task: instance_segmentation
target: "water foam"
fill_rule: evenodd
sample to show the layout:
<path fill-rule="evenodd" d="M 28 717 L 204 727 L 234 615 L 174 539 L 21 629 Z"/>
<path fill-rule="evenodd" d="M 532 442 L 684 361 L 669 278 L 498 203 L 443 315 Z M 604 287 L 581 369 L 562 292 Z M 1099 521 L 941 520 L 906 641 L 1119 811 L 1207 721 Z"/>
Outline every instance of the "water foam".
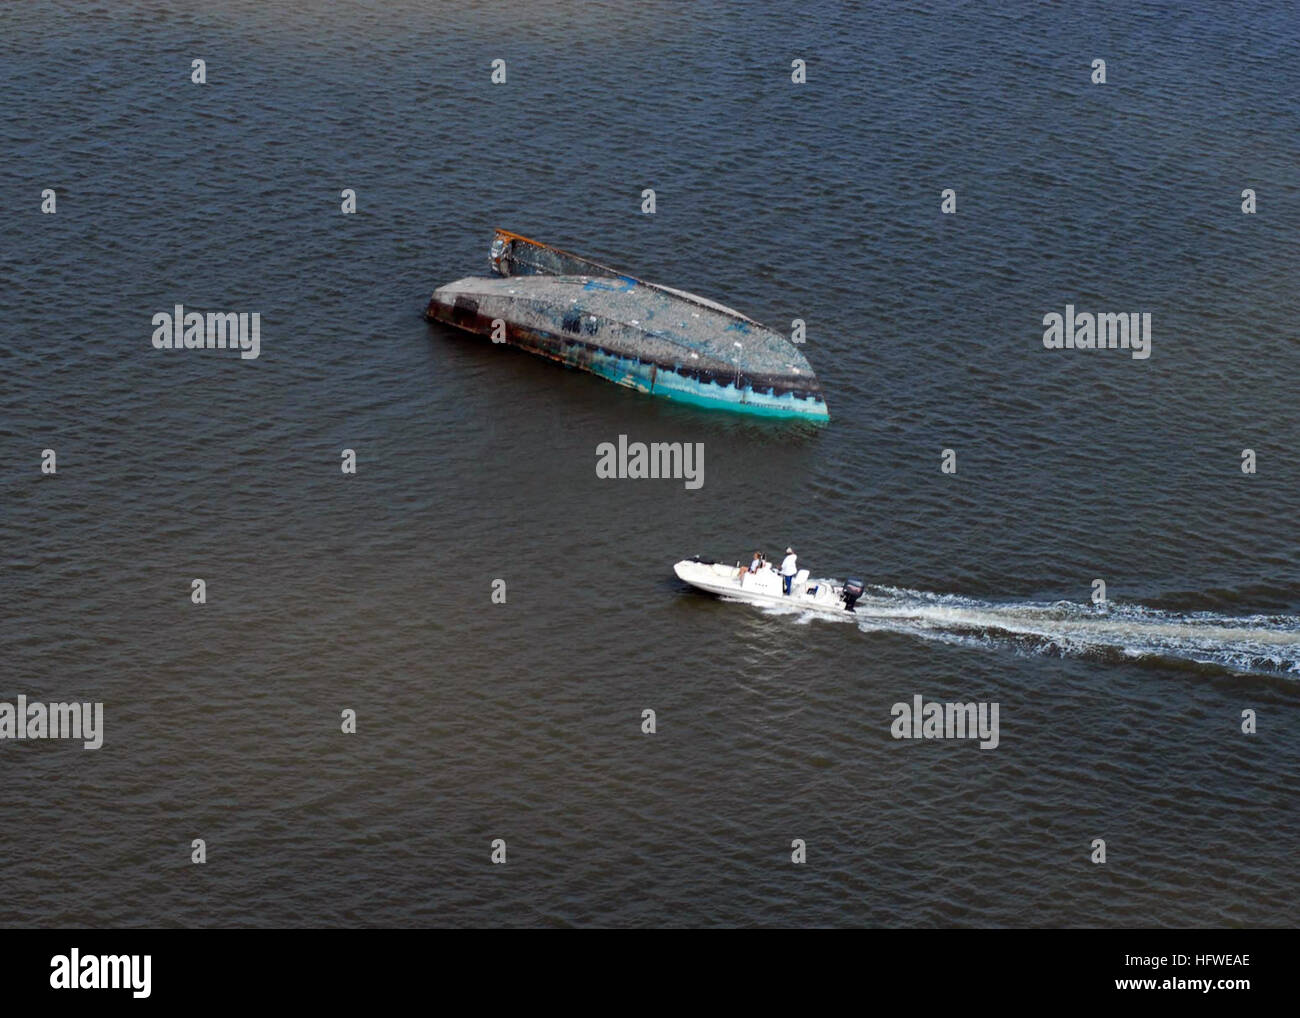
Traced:
<path fill-rule="evenodd" d="M 1217 667 L 1236 672 L 1300 676 L 1300 617 L 1287 615 L 1230 616 L 1211 612 L 1169 612 L 1133 603 L 1109 603 L 1103 606 L 1073 602 L 1002 602 L 899 588 L 869 587 L 857 606 L 856 615 L 828 617 L 856 623 L 860 631 L 900 633 L 956 645 L 1011 649 L 1019 653 L 1121 660 L 1128 659 L 1171 660 Z M 824 618 L 828 616 L 782 605 L 768 610 L 772 614 L 796 613 Z"/>

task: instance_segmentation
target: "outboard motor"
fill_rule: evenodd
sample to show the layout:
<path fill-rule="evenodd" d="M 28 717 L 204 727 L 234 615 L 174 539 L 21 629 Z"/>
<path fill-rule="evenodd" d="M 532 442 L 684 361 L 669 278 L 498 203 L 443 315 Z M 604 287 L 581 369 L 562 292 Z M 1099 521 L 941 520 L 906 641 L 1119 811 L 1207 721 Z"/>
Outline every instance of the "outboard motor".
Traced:
<path fill-rule="evenodd" d="M 845 609 L 850 612 L 854 612 L 856 602 L 862 595 L 864 591 L 864 586 L 862 581 L 858 579 L 847 579 L 842 589 L 842 595 Z"/>

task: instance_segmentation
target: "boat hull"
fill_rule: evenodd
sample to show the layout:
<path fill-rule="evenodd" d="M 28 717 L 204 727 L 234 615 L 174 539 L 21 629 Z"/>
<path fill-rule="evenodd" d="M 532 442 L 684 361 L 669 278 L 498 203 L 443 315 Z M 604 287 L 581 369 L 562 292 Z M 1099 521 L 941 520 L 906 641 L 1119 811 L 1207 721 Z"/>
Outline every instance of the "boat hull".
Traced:
<path fill-rule="evenodd" d="M 767 371 L 726 361 L 705 349 L 703 354 L 641 327 L 640 318 L 627 321 L 600 311 L 600 299 L 610 284 L 581 277 L 559 277 L 552 279 L 515 280 L 467 279 L 436 290 L 426 310 L 426 317 L 475 334 L 499 338 L 503 343 L 640 392 L 705 409 L 721 409 L 775 418 L 795 418 L 825 422 L 829 415 L 819 384 L 812 372 Z M 701 313 L 682 309 L 670 292 L 657 288 L 637 314 L 666 317 L 674 313 L 696 317 Z M 751 326 L 746 324 L 734 333 L 749 339 Z M 574 302 L 581 296 L 584 311 L 575 317 Z M 618 292 L 625 293 L 638 285 L 630 279 Z M 785 356 L 788 361 L 800 357 L 792 346 Z"/>
<path fill-rule="evenodd" d="M 829 417 L 819 381 L 804 356 L 789 340 L 729 307 L 696 295 L 624 275 L 604 264 L 498 229 L 489 254 L 494 277 L 468 277 L 437 289 L 429 302 L 425 317 L 507 344 L 638 391 L 698 407 L 821 422 Z"/>
<path fill-rule="evenodd" d="M 794 584 L 791 595 L 784 595 L 781 579 L 776 573 L 769 570 L 756 575 L 747 573 L 741 578 L 739 567 L 696 560 L 681 560 L 673 566 L 677 577 L 694 588 L 716 595 L 762 606 L 792 607 L 811 610 L 830 615 L 842 616 L 852 613 L 844 606 L 840 587 L 829 580 L 808 578 L 801 573 L 802 580 Z"/>

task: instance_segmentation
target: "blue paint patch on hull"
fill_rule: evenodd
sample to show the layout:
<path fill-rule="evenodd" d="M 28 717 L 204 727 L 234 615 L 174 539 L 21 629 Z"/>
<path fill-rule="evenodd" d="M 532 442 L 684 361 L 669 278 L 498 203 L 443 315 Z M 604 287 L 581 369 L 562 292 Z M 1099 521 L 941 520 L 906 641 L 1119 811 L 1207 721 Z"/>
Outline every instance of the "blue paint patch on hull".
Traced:
<path fill-rule="evenodd" d="M 825 402 L 784 394 L 763 393 L 750 388 L 699 381 L 666 368 L 600 351 L 593 351 L 587 364 L 577 365 L 602 378 L 647 394 L 702 408 L 726 410 L 778 418 L 800 418 L 826 421 L 830 418 Z"/>
<path fill-rule="evenodd" d="M 659 369 L 652 394 L 696 406 L 729 410 L 772 417 L 792 417 L 825 421 L 830 418 L 825 402 L 797 396 L 791 393 L 783 394 L 766 393 L 746 387 L 737 389 L 734 385 L 722 385 L 712 382 L 703 382 L 663 369 Z"/>

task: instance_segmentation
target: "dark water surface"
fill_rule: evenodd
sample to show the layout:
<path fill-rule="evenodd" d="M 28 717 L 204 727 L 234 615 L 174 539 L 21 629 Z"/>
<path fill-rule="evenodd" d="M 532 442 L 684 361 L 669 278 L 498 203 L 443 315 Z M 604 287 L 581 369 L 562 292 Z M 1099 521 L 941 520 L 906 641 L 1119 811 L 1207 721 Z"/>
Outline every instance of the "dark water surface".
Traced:
<path fill-rule="evenodd" d="M 0 924 L 21 926 L 498 925 L 1280 926 L 1297 923 L 1300 759 L 1300 298 L 1300 21 L 1293 5 L 676 4 L 144 3 L 7 5 L 0 9 L 0 105 L 3 109 L 0 403 L 0 699 L 103 701 L 105 744 L 0 741 Z M 824 429 L 764 423 L 657 402 L 420 319 L 433 286 L 485 270 L 491 227 L 503 226 L 724 302 L 779 328 L 802 316 L 833 419 Z M 861 574 L 874 588 L 857 623 L 828 622 L 713 600 L 683 589 L 670 565 L 695 552 L 728 560 L 793 543 L 815 575 Z M 151 316 L 174 306 L 261 313 L 261 357 L 153 350 Z M 1041 317 L 1070 303 L 1085 311 L 1152 312 L 1153 356 L 1043 349 Z M 1001 745 L 892 739 L 890 707 L 914 697 L 1000 703 Z M 595 446 L 618 439 L 704 443 L 706 484 L 596 478 Z M 1106 580 L 1110 611 L 1086 606 L 1095 577 Z M 340 215 L 341 189 L 356 189 L 359 214 Z M 508 864 L 489 864 L 491 839 L 507 840 Z M 939 214 L 944 187 L 957 189 L 958 215 Z M 40 475 L 43 448 L 57 450 L 58 475 Z M 357 450 L 358 475 L 340 473 L 341 449 Z M 207 580 L 208 604 L 190 604 L 192 578 Z M 357 735 L 339 733 L 342 709 L 358 711 Z M 191 59 L 207 60 L 207 85 L 189 82 Z M 808 60 L 808 84 L 790 83 L 793 58 Z M 640 214 L 642 188 L 657 190 L 658 213 Z M 1093 58 L 1107 59 L 1107 84 L 1089 83 Z M 790 864 L 792 839 L 808 842 L 808 864 Z M 44 187 L 57 190 L 57 214 L 39 213 Z M 206 839 L 208 863 L 190 864 L 192 839 Z M 640 733 L 642 709 L 657 711 L 658 734 Z M 1093 838 L 1106 839 L 1107 864 L 1089 862 Z M 507 60 L 507 84 L 489 83 L 495 57 Z M 942 449 L 956 450 L 958 473 L 940 473 Z"/>

